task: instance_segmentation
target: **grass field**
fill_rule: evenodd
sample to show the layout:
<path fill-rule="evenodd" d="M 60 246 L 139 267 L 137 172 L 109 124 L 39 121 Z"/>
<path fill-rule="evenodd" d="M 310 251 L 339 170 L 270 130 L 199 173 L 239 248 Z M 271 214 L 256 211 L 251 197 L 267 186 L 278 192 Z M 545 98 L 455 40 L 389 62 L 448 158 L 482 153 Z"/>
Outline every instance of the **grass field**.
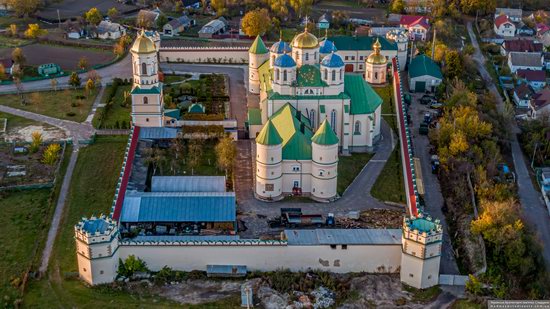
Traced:
<path fill-rule="evenodd" d="M 339 156 L 338 168 L 337 191 L 338 195 L 342 195 L 346 189 L 353 181 L 372 157 L 374 154 L 364 153 L 355 153 L 350 156 Z"/>
<path fill-rule="evenodd" d="M 28 93 L 24 94 L 27 104 L 22 106 L 20 97 L 15 94 L 11 95 L 4 95 L 0 96 L 0 104 L 56 118 L 81 122 L 85 121 L 90 111 L 99 90 L 95 90 L 87 97 L 83 89 L 69 89 L 71 90 L 49 91 Z M 84 99 L 78 99 L 78 96 L 84 96 Z"/>
<path fill-rule="evenodd" d="M 113 103 L 104 117 L 101 127 L 102 129 L 106 129 L 117 128 L 117 122 L 120 127 L 124 121 L 129 125 L 131 119 L 130 115 L 131 111 L 131 103 L 124 107 L 120 105 L 124 99 L 124 93 L 130 91 L 132 86 L 130 85 L 125 85 L 121 86 L 118 86 L 116 93 L 113 99 Z M 109 86 L 104 92 L 104 96 L 101 100 L 101 103 L 106 103 L 106 95 L 110 92 L 109 88 L 113 86 Z"/>
<path fill-rule="evenodd" d="M 23 45 L 28 44 L 32 41 L 15 37 L 0 36 L 0 48 L 11 48 L 18 47 Z"/>
<path fill-rule="evenodd" d="M 32 120 L 20 117 L 7 113 L 0 112 L 0 119 L 4 119 L 3 118 L 7 119 L 7 130 L 5 131 L 9 132 L 17 129 L 20 128 L 31 125 L 46 125 Z M 3 124 L 4 123 L 0 123 L 0 129 L 2 128 Z"/>
<path fill-rule="evenodd" d="M 403 180 L 401 158 L 399 148 L 397 145 L 388 159 L 383 169 L 375 183 L 371 191 L 372 196 L 382 201 L 387 201 L 404 204 L 406 203 L 405 194 L 405 190 Z"/>
<path fill-rule="evenodd" d="M 18 286 L 22 281 L 25 272 L 37 268 L 49 226 L 54 207 L 68 163 L 72 147 L 68 145 L 54 190 L 48 189 L 0 193 L 0 208 L 3 214 L 0 218 L 0 250 L 2 254 L 0 261 L 0 296 L 2 300 L 2 307 L 11 307 L 15 299 L 19 298 Z"/>
<path fill-rule="evenodd" d="M 392 84 L 384 87 L 379 87 L 373 88 L 382 99 L 383 101 L 382 106 L 382 110 L 383 118 L 394 131 L 395 132 L 397 131 L 396 112 L 394 103 L 392 99 L 393 93 L 393 89 Z"/>

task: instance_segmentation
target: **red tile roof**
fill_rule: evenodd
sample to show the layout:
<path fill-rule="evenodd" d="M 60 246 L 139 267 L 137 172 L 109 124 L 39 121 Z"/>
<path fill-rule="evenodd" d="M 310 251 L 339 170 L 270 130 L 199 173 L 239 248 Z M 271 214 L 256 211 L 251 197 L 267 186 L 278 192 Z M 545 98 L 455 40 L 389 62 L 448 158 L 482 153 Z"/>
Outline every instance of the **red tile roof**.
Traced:
<path fill-rule="evenodd" d="M 532 40 L 522 39 L 518 39 L 520 40 L 505 40 L 503 44 L 504 49 L 508 52 L 542 52 L 543 50 L 543 44 Z"/>
<path fill-rule="evenodd" d="M 549 104 L 550 104 L 550 88 L 546 87 L 537 93 L 532 96 L 532 105 L 536 108 L 534 109 L 539 109 Z"/>
<path fill-rule="evenodd" d="M 507 23 L 512 23 L 512 22 L 507 15 L 499 15 L 495 20 L 495 24 L 498 29 L 502 24 Z"/>
<path fill-rule="evenodd" d="M 400 19 L 400 25 L 403 25 L 407 27 L 412 27 L 416 25 L 419 25 L 426 29 L 429 29 L 430 27 L 428 19 L 426 16 L 406 15 L 402 15 Z"/>
<path fill-rule="evenodd" d="M 542 70 L 537 71 L 531 70 L 520 69 L 516 71 L 517 76 L 525 79 L 530 82 L 536 81 L 540 81 L 541 82 L 546 80 L 546 75 L 544 71 Z"/>

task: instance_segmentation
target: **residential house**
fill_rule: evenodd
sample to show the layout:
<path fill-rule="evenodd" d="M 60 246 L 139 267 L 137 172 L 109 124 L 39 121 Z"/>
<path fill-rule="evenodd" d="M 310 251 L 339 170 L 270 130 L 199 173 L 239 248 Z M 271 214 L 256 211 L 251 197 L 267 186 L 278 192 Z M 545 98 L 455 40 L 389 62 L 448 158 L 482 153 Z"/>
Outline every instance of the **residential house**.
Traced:
<path fill-rule="evenodd" d="M 432 59 L 425 55 L 422 54 L 417 56 L 413 59 L 409 65 L 408 75 L 409 79 L 409 86 L 411 91 L 416 92 L 435 92 L 436 87 L 440 85 L 443 79 L 443 75 L 439 67 Z"/>
<path fill-rule="evenodd" d="M 185 15 L 180 17 L 176 18 L 173 19 L 163 26 L 163 35 L 168 36 L 174 36 L 179 34 L 179 33 L 189 29 L 194 25 L 194 21 L 187 16 Z"/>
<path fill-rule="evenodd" d="M 201 5 L 201 1 L 199 0 L 181 0 L 181 2 L 184 8 L 189 9 L 199 9 Z"/>
<path fill-rule="evenodd" d="M 542 70 L 543 66 L 543 60 L 542 53 L 528 52 L 510 52 L 508 56 L 508 66 L 512 73 L 516 73 L 516 71 L 520 69 L 531 70 Z"/>
<path fill-rule="evenodd" d="M 546 70 L 550 70 L 550 52 L 544 52 L 543 55 L 543 65 Z"/>
<path fill-rule="evenodd" d="M 126 31 L 125 27 L 117 23 L 116 23 L 109 21 L 104 20 L 102 21 L 101 21 L 97 28 L 97 37 L 101 39 L 118 39 L 123 36 L 126 32 Z"/>
<path fill-rule="evenodd" d="M 80 38 L 85 36 L 85 32 L 83 28 L 78 27 L 74 27 L 70 26 L 72 27 L 67 28 L 66 33 L 65 31 L 66 38 L 71 39 L 80 39 Z"/>
<path fill-rule="evenodd" d="M 494 26 L 494 30 L 497 35 L 505 37 L 514 37 L 516 32 L 516 27 L 515 25 L 510 18 L 506 15 L 501 15 L 495 18 Z"/>
<path fill-rule="evenodd" d="M 517 78 L 524 81 L 536 91 L 541 89 L 545 87 L 546 85 L 546 74 L 544 70 L 535 70 L 537 71 L 531 70 L 520 69 L 516 71 Z"/>
<path fill-rule="evenodd" d="M 494 17 L 496 19 L 500 16 L 504 16 L 502 15 L 508 16 L 510 20 L 514 23 L 518 23 L 522 21 L 522 13 L 523 15 L 522 9 L 502 8 L 496 8 L 495 14 Z"/>
<path fill-rule="evenodd" d="M 539 53 L 543 51 L 543 47 L 542 43 L 533 40 L 525 39 L 520 39 L 516 40 L 512 39 L 507 39 L 502 43 L 500 51 L 503 56 L 507 56 L 511 52 L 537 52 Z"/>
<path fill-rule="evenodd" d="M 421 13 L 425 14 L 426 13 L 430 13 L 433 2 L 433 0 L 406 0 L 404 1 L 405 7 L 405 11 L 408 13 Z"/>
<path fill-rule="evenodd" d="M 516 31 L 519 36 L 531 37 L 535 35 L 536 33 L 536 31 L 532 28 L 526 25 L 527 24 L 520 23 L 520 25 L 518 26 Z"/>
<path fill-rule="evenodd" d="M 425 41 L 428 36 L 428 31 L 430 30 L 430 26 L 428 17 L 424 16 L 408 15 L 402 15 L 399 23 L 400 27 L 408 30 L 409 34 L 411 40 L 420 40 Z"/>
<path fill-rule="evenodd" d="M 513 100 L 516 105 L 516 107 L 521 108 L 529 108 L 529 104 L 533 94 L 535 94 L 533 90 L 529 85 L 525 83 L 521 83 L 514 88 L 513 93 Z"/>
<path fill-rule="evenodd" d="M 227 26 L 227 22 L 224 17 L 220 17 L 220 18 L 212 20 L 202 27 L 199 31 L 199 37 L 204 38 L 211 38 L 213 35 L 222 34 L 226 32 L 228 27 Z"/>
<path fill-rule="evenodd" d="M 550 87 L 546 87 L 538 92 L 533 94 L 529 104 L 530 112 L 530 116 L 534 119 L 539 119 L 543 117 L 547 117 L 550 116 Z"/>

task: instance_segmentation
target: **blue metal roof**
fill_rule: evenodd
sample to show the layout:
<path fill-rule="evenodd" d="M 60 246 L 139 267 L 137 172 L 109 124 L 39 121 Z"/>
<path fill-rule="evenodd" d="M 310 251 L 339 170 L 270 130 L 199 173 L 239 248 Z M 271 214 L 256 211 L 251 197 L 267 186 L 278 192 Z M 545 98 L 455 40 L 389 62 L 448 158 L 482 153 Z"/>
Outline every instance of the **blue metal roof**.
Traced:
<path fill-rule="evenodd" d="M 84 224 L 82 228 L 85 231 L 91 234 L 95 234 L 96 232 L 103 233 L 108 229 L 109 225 L 109 223 L 104 219 L 99 218 L 97 219 L 84 221 Z"/>
<path fill-rule="evenodd" d="M 193 192 L 185 193 L 177 192 L 173 193 L 161 192 L 135 192 L 127 194 L 125 198 L 120 221 L 123 222 L 228 222 L 236 220 L 236 204 L 234 192 Z"/>
<path fill-rule="evenodd" d="M 283 67 L 292 67 L 296 66 L 296 62 L 294 60 L 290 55 L 286 54 L 282 54 L 276 58 L 274 62 L 274 66 Z"/>
<path fill-rule="evenodd" d="M 321 65 L 324 66 L 332 68 L 343 67 L 344 65 L 344 63 L 341 57 L 337 54 L 333 52 L 326 56 L 325 56 L 321 62 Z"/>
<path fill-rule="evenodd" d="M 173 139 L 177 137 L 178 128 L 156 127 L 141 127 L 140 130 L 139 135 L 139 139 Z"/>
<path fill-rule="evenodd" d="M 333 42 L 327 39 L 326 39 L 321 42 L 320 43 L 320 53 L 323 54 L 329 54 L 332 52 L 336 52 L 337 50 L 337 49 Z"/>
<path fill-rule="evenodd" d="M 154 192 L 225 192 L 226 181 L 225 176 L 153 176 L 151 183 L 151 191 Z"/>
<path fill-rule="evenodd" d="M 340 244 L 351 245 L 396 245 L 401 244 L 401 237 L 402 231 L 399 229 L 315 229 L 313 230 L 285 230 L 284 232 L 288 241 L 288 245 L 336 245 Z"/>
<path fill-rule="evenodd" d="M 289 44 L 281 40 L 277 41 L 279 42 L 274 43 L 270 49 L 271 52 L 279 54 L 283 54 L 286 52 L 290 53 L 292 50 Z"/>

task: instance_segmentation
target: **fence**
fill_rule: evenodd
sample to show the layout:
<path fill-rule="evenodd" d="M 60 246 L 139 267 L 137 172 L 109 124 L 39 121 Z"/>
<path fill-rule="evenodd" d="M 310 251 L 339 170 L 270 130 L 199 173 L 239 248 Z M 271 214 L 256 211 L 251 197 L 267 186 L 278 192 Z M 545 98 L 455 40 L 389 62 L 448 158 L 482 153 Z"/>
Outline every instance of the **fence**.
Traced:
<path fill-rule="evenodd" d="M 441 274 L 439 277 L 439 285 L 444 285 L 465 286 L 469 279 L 469 277 L 468 276 L 454 275 L 449 275 Z"/>

